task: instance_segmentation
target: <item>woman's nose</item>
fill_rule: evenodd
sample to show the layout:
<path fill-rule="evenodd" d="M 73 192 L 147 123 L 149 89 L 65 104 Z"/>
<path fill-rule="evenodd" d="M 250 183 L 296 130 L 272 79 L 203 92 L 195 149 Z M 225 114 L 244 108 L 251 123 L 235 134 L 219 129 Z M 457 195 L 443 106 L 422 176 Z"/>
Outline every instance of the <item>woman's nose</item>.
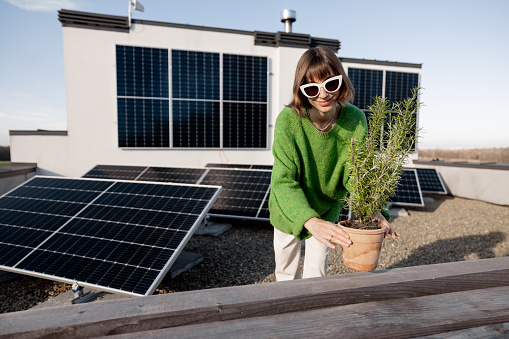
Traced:
<path fill-rule="evenodd" d="M 325 88 L 321 87 L 323 88 L 320 88 L 319 96 L 320 98 L 324 98 L 327 97 L 328 93 L 326 92 Z"/>

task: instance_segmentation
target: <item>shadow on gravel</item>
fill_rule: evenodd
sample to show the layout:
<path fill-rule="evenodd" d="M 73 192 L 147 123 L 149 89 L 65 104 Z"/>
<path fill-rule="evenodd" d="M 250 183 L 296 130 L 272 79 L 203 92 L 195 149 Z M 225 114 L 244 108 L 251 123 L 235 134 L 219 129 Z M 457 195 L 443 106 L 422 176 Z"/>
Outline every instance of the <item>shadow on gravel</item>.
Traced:
<path fill-rule="evenodd" d="M 173 279 L 165 278 L 161 283 L 156 293 L 164 293 L 244 285 L 258 283 L 274 272 L 273 229 L 269 222 L 234 220 L 229 220 L 232 225 L 231 229 L 217 237 L 211 236 L 193 236 L 183 251 L 200 253 L 205 257 L 202 262 Z M 221 222 L 224 220 L 216 219 L 214 221 Z"/>
<path fill-rule="evenodd" d="M 506 235 L 501 232 L 492 232 L 485 235 L 474 235 L 449 239 L 440 240 L 430 244 L 422 246 L 413 251 L 411 255 L 394 264 L 387 268 L 405 267 L 419 265 L 425 265 L 443 263 L 460 261 L 464 261 L 466 257 L 473 254 L 477 255 L 477 259 L 495 258 L 493 249 L 498 243 L 502 242 L 506 239 Z"/>
<path fill-rule="evenodd" d="M 410 207 L 406 207 L 407 210 L 412 211 L 412 210 L 424 212 L 430 212 L 430 213 L 434 212 L 439 208 L 441 204 L 448 200 L 450 200 L 454 199 L 454 197 L 449 195 L 431 194 L 427 193 L 422 195 L 425 199 L 424 204 L 425 206 L 421 207 L 415 206 Z M 428 201 L 430 200 L 425 198 L 430 198 L 434 201 Z"/>

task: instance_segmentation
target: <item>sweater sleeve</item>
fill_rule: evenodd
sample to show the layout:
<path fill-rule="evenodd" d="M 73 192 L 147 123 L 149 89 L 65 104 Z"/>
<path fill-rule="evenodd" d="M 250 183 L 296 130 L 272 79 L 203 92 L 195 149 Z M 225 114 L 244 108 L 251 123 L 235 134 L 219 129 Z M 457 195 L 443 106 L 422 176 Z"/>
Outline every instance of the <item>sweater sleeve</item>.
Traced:
<path fill-rule="evenodd" d="M 274 163 L 271 180 L 271 193 L 269 205 L 271 222 L 273 226 L 285 233 L 294 235 L 299 241 L 311 237 L 310 232 L 304 228 L 304 223 L 313 217 L 321 217 L 310 205 L 298 181 L 300 173 L 300 162 L 293 135 L 290 130 L 292 125 L 282 119 L 277 119 L 275 129 L 273 148 Z"/>

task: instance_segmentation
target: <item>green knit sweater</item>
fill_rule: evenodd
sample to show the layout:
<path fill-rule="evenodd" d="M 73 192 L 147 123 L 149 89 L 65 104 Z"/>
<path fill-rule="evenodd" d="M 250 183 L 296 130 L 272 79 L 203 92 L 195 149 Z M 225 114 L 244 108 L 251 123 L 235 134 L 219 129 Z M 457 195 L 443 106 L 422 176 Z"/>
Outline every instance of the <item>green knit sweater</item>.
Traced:
<path fill-rule="evenodd" d="M 317 217 L 332 222 L 337 222 L 343 204 L 341 200 L 347 193 L 350 188 L 349 181 L 350 170 L 346 164 L 346 143 L 353 137 L 361 141 L 366 135 L 367 125 L 364 113 L 355 106 L 349 104 L 342 107 L 339 118 L 331 130 L 325 133 L 319 132 L 307 117 L 302 118 L 293 110 L 285 107 L 276 120 L 273 148 L 274 163 L 271 180 L 271 190 L 269 202 L 270 218 L 271 223 L 274 227 L 287 234 L 293 234 L 299 241 L 311 237 L 311 233 L 304 227 L 304 223 L 313 217 Z"/>

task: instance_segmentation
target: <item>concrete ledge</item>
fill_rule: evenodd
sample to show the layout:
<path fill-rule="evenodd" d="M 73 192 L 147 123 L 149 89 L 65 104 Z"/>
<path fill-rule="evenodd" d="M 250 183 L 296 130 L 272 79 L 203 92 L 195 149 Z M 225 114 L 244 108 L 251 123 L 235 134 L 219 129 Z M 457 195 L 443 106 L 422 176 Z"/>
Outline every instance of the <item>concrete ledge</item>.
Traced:
<path fill-rule="evenodd" d="M 9 166 L 4 166 L 0 167 L 0 196 L 8 192 L 32 177 L 36 175 L 37 164 L 27 163 L 13 163 Z"/>
<path fill-rule="evenodd" d="M 9 132 L 10 136 L 21 136 L 38 135 L 42 135 L 61 136 L 66 136 L 68 135 L 68 131 L 59 131 L 39 130 L 10 130 Z"/>

